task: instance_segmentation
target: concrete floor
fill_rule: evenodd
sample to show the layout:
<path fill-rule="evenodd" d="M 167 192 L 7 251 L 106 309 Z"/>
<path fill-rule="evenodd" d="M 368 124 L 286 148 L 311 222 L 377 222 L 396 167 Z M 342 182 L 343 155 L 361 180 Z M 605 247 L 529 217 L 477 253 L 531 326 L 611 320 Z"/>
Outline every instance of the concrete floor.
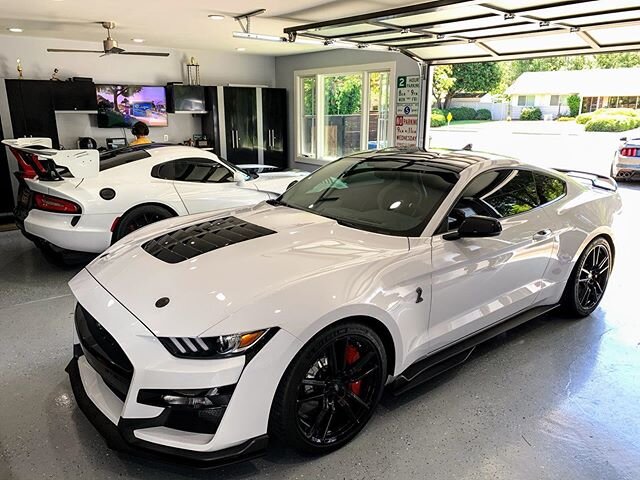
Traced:
<path fill-rule="evenodd" d="M 640 326 L 634 300 L 639 288 L 637 215 L 640 210 L 640 186 L 621 186 L 625 204 L 624 220 L 619 231 L 617 264 L 602 306 L 589 318 L 576 322 L 551 316 L 535 320 L 478 348 L 469 363 L 397 399 L 385 397 L 370 425 L 356 440 L 341 450 L 321 458 L 307 458 L 279 447 L 271 449 L 265 458 L 211 472 L 201 472 L 140 461 L 111 452 L 75 404 L 64 368 L 71 356 L 73 300 L 65 284 L 76 272 L 52 266 L 18 232 L 0 233 L 0 396 L 0 479 L 75 478 L 110 478 L 119 477 L 164 479 L 199 478 L 244 479 L 262 478 L 291 479 L 397 479 L 416 478 L 453 479 L 640 479 Z"/>

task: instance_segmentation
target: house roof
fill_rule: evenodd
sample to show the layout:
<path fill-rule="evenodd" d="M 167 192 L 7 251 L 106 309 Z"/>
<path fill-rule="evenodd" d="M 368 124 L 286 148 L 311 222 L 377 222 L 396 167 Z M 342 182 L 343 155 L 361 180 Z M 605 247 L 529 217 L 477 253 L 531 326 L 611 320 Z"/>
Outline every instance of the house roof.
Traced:
<path fill-rule="evenodd" d="M 596 69 L 561 71 L 526 72 L 521 75 L 516 80 L 505 92 L 510 95 L 519 94 L 554 94 L 563 95 L 578 94 L 582 96 L 640 96 L 640 68 L 624 68 L 622 69 Z"/>

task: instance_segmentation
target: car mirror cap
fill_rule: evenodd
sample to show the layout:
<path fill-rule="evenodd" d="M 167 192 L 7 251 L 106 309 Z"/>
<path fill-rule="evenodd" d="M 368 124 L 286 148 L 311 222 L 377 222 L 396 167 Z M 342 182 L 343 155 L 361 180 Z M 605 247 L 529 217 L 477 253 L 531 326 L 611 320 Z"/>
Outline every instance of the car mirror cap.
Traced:
<path fill-rule="evenodd" d="M 463 238 L 478 238 L 499 236 L 502 231 L 502 226 L 499 220 L 493 217 L 479 216 L 472 216 L 465 219 L 460 226 L 457 231 L 447 234 L 442 237 L 446 240 L 457 240 Z"/>

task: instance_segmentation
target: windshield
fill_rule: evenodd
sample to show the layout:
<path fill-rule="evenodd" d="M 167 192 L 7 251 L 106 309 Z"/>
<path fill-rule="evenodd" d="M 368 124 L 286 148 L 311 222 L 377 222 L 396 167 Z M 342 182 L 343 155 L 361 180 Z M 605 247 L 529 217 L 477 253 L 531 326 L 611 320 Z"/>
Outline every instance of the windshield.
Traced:
<path fill-rule="evenodd" d="M 334 219 L 344 225 L 368 231 L 399 236 L 419 236 L 458 178 L 455 173 L 428 165 L 424 161 L 398 158 L 380 158 L 368 159 L 348 157 L 333 162 L 319 169 L 293 186 L 280 197 L 279 202 L 284 205 Z"/>

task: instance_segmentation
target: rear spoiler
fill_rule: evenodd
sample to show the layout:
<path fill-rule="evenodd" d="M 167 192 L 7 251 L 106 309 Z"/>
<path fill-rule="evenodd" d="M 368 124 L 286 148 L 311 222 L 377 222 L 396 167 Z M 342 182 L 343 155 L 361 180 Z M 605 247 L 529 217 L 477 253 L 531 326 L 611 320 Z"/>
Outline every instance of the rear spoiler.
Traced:
<path fill-rule="evenodd" d="M 583 181 L 590 182 L 593 187 L 595 187 L 611 191 L 617 191 L 617 182 L 612 178 L 608 176 L 592 173 L 567 169 L 555 168 L 554 170 L 565 174 L 569 176 Z"/>
<path fill-rule="evenodd" d="M 240 165 L 236 165 L 236 167 L 246 171 L 260 172 L 264 170 L 273 170 L 278 168 L 279 167 L 269 165 L 259 164 L 242 164 Z"/>
<path fill-rule="evenodd" d="M 65 168 L 73 177 L 82 178 L 97 176 L 99 172 L 99 151 L 87 149 L 79 150 L 57 150 L 52 148 L 52 142 L 50 138 L 20 138 L 3 140 L 3 144 L 9 147 L 17 160 L 23 175 L 28 177 L 37 175 L 41 180 L 62 180 Z"/>

